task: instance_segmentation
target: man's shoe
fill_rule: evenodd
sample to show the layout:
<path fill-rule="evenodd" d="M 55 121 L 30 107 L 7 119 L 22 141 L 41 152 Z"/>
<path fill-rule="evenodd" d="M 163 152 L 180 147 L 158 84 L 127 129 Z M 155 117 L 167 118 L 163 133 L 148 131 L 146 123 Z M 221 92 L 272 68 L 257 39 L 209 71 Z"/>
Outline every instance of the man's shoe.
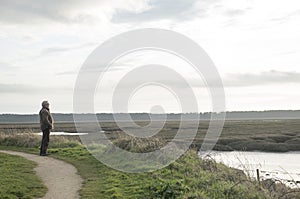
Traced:
<path fill-rule="evenodd" d="M 48 154 L 40 154 L 40 156 L 48 156 Z"/>

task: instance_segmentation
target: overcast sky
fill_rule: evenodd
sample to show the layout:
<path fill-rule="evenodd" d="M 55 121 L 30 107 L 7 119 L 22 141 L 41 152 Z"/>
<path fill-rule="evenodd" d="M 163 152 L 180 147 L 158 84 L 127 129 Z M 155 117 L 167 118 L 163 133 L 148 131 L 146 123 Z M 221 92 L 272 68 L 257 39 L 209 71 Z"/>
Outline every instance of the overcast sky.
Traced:
<path fill-rule="evenodd" d="M 215 64 L 222 78 L 226 94 L 227 111 L 294 109 L 300 109 L 300 4 L 298 0 L 279 1 L 265 0 L 126 0 L 92 0 L 88 1 L 76 0 L 53 0 L 49 1 L 33 0 L 0 0 L 0 95 L 0 113 L 36 113 L 40 108 L 40 104 L 43 99 L 49 99 L 53 112 L 73 112 L 73 91 L 78 71 L 90 53 L 103 42 L 111 37 L 126 31 L 141 28 L 161 28 L 175 31 L 185 35 L 199 44 L 208 54 Z M 170 58 L 166 55 L 153 52 L 148 54 L 133 54 L 119 61 L 108 73 L 107 85 L 112 85 L 117 81 L 121 74 L 127 73 L 133 65 L 149 64 L 153 63 L 171 65 L 180 68 L 187 68 L 181 73 L 194 84 L 193 88 L 198 98 L 200 112 L 211 110 L 210 100 L 206 89 L 182 61 L 175 58 Z M 155 104 L 161 104 L 167 112 L 181 112 L 172 95 L 161 88 L 155 87 L 148 87 L 135 93 L 133 99 L 129 104 L 130 112 L 148 112 Z M 94 101 L 99 102 L 95 107 L 95 112 L 111 112 L 109 86 L 106 92 L 96 93 Z"/>

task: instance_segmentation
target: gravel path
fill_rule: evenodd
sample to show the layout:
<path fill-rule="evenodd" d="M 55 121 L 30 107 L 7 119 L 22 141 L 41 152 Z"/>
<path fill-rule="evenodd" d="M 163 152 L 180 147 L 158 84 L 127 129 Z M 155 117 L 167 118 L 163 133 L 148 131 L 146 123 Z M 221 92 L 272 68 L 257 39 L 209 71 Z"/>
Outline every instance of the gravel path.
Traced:
<path fill-rule="evenodd" d="M 43 198 L 46 199 L 66 199 L 70 198 L 75 199 L 79 198 L 79 194 L 78 192 L 80 189 L 83 181 L 81 177 L 77 174 L 77 170 L 74 166 L 63 161 L 58 160 L 50 157 L 40 156 L 35 155 L 26 153 L 11 151 L 0 150 L 0 152 L 8 154 L 21 156 L 29 160 L 36 162 L 39 165 L 35 169 L 36 173 L 42 180 L 45 185 L 49 190 Z"/>

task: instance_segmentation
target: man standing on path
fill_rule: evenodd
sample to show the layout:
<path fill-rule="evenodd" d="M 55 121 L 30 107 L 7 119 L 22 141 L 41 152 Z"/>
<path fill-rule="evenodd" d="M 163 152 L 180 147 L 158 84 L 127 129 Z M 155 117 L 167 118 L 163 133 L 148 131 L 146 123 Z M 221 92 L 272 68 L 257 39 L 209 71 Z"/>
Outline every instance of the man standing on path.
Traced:
<path fill-rule="evenodd" d="M 49 105 L 50 105 L 48 101 L 43 101 L 42 104 L 42 108 L 39 113 L 40 119 L 40 124 L 42 132 L 43 132 L 41 145 L 40 150 L 40 155 L 42 156 L 46 156 L 48 155 L 47 152 L 49 141 L 50 130 L 53 129 L 53 121 L 54 123 L 52 116 L 50 112 Z"/>

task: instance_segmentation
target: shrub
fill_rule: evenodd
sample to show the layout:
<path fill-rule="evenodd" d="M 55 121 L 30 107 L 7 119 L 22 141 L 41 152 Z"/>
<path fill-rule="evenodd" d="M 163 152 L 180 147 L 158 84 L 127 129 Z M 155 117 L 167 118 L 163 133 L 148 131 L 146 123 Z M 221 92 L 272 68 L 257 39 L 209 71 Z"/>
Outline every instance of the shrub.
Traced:
<path fill-rule="evenodd" d="M 124 133 L 116 133 L 115 137 L 113 141 L 114 145 L 118 146 L 119 147 L 128 151 L 137 152 L 148 152 L 153 151 L 162 147 L 167 143 L 164 139 L 160 137 L 140 138 L 130 136 Z"/>

